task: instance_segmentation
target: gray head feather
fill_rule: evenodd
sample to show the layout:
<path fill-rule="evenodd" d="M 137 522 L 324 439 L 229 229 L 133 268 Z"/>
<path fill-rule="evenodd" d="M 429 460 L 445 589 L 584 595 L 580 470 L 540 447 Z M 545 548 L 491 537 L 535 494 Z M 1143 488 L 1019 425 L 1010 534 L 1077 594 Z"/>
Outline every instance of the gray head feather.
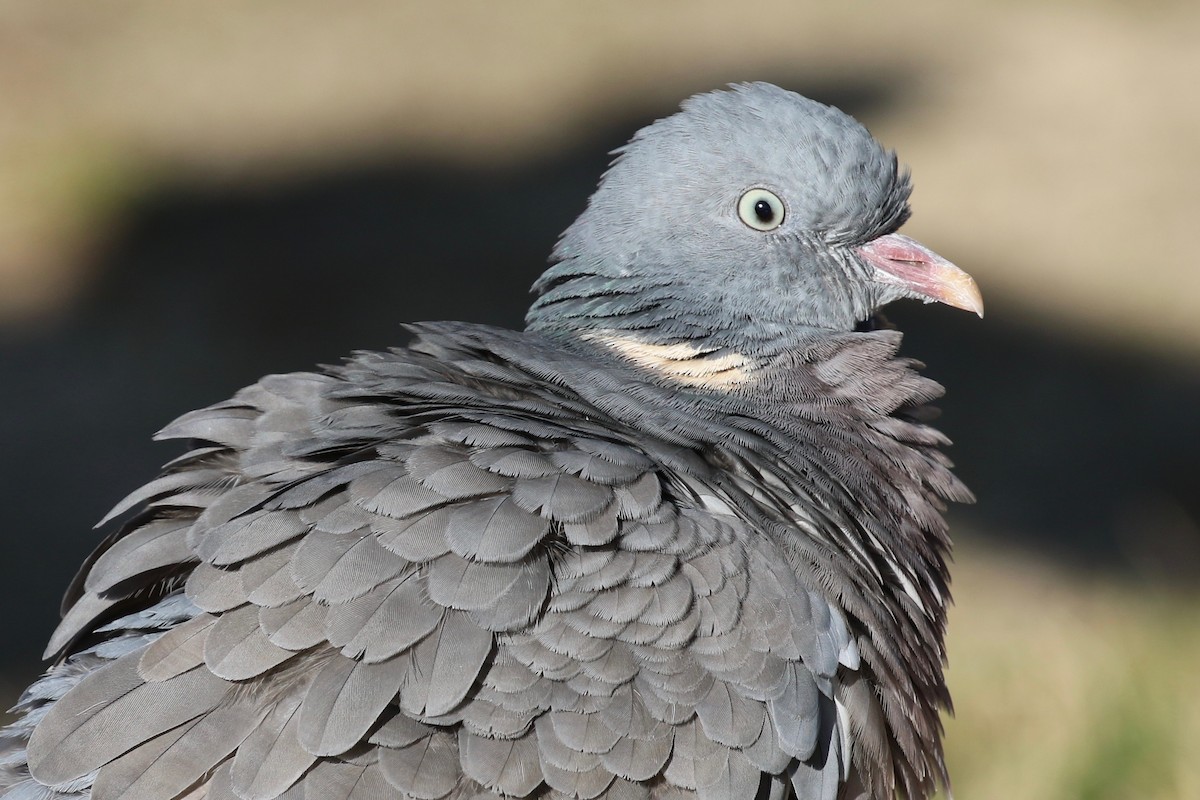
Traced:
<path fill-rule="evenodd" d="M 564 234 L 554 252 L 555 263 L 533 287 L 539 295 L 527 318 L 529 327 L 550 333 L 596 329 L 636 330 L 654 342 L 699 341 L 751 351 L 775 349 L 799 329 L 849 330 L 884 304 L 905 295 L 901 289 L 871 281 L 871 271 L 851 249 L 898 228 L 907 219 L 910 186 L 893 153 L 882 148 L 860 124 L 838 110 L 768 84 L 756 83 L 692 97 L 679 112 L 641 130 L 619 153 L 584 212 Z M 768 189 L 784 201 L 784 222 L 771 231 L 756 230 L 738 218 L 738 198 L 754 187 Z"/>

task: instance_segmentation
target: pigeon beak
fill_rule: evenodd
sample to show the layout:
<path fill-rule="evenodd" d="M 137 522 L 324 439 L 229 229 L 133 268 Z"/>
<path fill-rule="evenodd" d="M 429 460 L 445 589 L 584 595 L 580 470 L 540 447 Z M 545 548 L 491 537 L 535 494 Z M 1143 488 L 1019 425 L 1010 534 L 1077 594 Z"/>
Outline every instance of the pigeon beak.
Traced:
<path fill-rule="evenodd" d="M 982 296 L 974 280 L 964 271 L 909 237 L 899 234 L 887 234 L 854 249 L 874 270 L 873 279 L 880 283 L 901 286 L 919 296 L 965 310 L 972 311 L 982 318 L 984 309 Z"/>

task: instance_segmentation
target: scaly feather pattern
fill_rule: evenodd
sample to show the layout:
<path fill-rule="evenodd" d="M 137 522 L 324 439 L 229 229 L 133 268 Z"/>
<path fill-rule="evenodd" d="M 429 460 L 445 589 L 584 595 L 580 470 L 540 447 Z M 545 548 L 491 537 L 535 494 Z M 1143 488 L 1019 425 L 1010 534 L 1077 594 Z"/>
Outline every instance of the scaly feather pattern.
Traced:
<path fill-rule="evenodd" d="M 302 374 L 304 412 L 270 415 L 290 403 L 278 376 L 213 409 L 220 425 L 196 412 L 168 431 L 220 433 L 222 447 L 181 468 L 211 474 L 223 464 L 227 494 L 185 511 L 157 492 L 158 511 L 136 515 L 93 566 L 99 571 L 119 552 L 127 575 L 160 573 L 163 537 L 185 535 L 193 543 L 178 559 L 182 585 L 85 580 L 104 610 L 140 600 L 150 613 L 186 594 L 189 612 L 146 645 L 94 668 L 64 697 L 45 702 L 26 755 L 31 779 L 52 786 L 96 772 L 93 794 L 172 798 L 229 760 L 228 791 L 245 800 L 270 800 L 308 783 L 352 796 L 389 786 L 409 796 L 440 800 L 468 783 L 508 797 L 550 792 L 595 798 L 648 782 L 716 798 L 755 792 L 764 772 L 824 794 L 853 766 L 875 786 L 890 787 L 891 757 L 921 733 L 902 728 L 841 747 L 858 722 L 885 720 L 890 700 L 856 688 L 890 662 L 863 663 L 861 622 L 831 604 L 818 579 L 834 548 L 807 553 L 791 544 L 790 526 L 817 526 L 830 540 L 865 522 L 845 514 L 832 529 L 789 509 L 788 419 L 733 446 L 715 429 L 685 470 L 657 458 L 682 426 L 670 417 L 629 427 L 602 407 L 611 385 L 637 376 L 569 370 L 573 355 L 495 331 L 425 327 L 411 350 L 364 356 L 320 379 Z M 258 459 L 258 419 L 298 424 L 275 457 L 281 471 L 252 478 L 235 470 Z M 390 426 L 366 442 L 361 431 L 327 424 L 336 413 L 364 403 Z M 865 356 L 888 357 L 895 339 L 882 334 L 845 340 Z M 100 613 L 62 634 L 62 642 L 102 638 Z M 238 741 L 210 742 L 216 715 L 237 719 Z M 463 361 L 490 361 L 492 383 L 464 379 Z M 753 498 L 744 489 L 752 474 L 770 470 L 778 483 Z M 558 362 L 567 386 L 535 384 L 533 372 Z M 57 671 L 95 660 L 88 649 L 64 656 Z M 949 498 L 962 493 L 947 473 L 934 471 Z M 725 477 L 711 465 L 723 459 L 745 465 Z M 366 747 L 377 766 L 346 761 Z M 133 765 L 153 763 L 157 771 L 138 780 Z M 838 514 L 831 490 L 822 514 Z M 108 627 L 119 642 L 133 627 Z M 850 717 L 849 732 L 837 718 L 839 704 Z M 909 607 L 898 602 L 891 612 L 902 621 Z M 191 487 L 182 477 L 158 486 Z M 896 689 L 922 691 L 911 679 Z M 868 590 L 849 582 L 842 593 Z"/>

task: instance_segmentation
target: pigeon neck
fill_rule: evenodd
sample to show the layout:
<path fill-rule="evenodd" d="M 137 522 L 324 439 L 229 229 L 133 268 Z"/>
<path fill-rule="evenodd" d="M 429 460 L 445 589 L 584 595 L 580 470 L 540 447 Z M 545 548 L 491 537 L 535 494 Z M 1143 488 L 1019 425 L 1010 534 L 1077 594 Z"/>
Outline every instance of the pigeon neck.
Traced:
<path fill-rule="evenodd" d="M 757 362 L 753 357 L 732 348 L 688 341 L 661 343 L 623 331 L 610 329 L 582 333 L 580 339 L 603 346 L 612 353 L 644 370 L 657 375 L 668 382 L 696 388 L 730 390 L 754 380 Z"/>
<path fill-rule="evenodd" d="M 634 328 L 592 324 L 575 326 L 564 324 L 547 329 L 529 328 L 572 350 L 585 349 L 591 357 L 606 355 L 667 387 L 695 389 L 720 394 L 738 393 L 770 397 L 786 391 L 787 374 L 823 351 L 822 343 L 850 334 L 799 326 L 787 329 L 749 322 L 740 330 L 702 328 L 699 324 L 684 326 L 677 317 L 672 317 L 670 326 Z"/>
<path fill-rule="evenodd" d="M 534 304 L 527 318 L 527 328 L 572 349 L 597 350 L 652 375 L 669 385 L 726 391 L 752 383 L 761 377 L 761 368 L 794 351 L 810 349 L 809 340 L 829 335 L 830 331 L 793 325 L 787 326 L 733 313 L 728 308 L 711 308 L 672 296 L 668 287 L 656 287 L 638 297 L 619 293 L 603 294 L 580 285 L 566 298 L 566 287 L 559 286 L 549 301 L 545 295 Z"/>

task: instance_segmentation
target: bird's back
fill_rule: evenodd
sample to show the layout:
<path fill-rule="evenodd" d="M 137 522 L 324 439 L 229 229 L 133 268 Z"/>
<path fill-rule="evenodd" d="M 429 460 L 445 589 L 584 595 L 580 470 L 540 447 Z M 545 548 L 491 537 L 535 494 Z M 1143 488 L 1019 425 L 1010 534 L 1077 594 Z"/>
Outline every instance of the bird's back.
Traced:
<path fill-rule="evenodd" d="M 195 447 L 114 510 L 129 519 L 85 565 L 50 648 L 61 658 L 21 700 L 22 719 L 8 731 L 5 798 L 331 798 L 516 796 L 732 798 L 795 783 L 805 797 L 834 797 L 850 770 L 850 730 L 837 720 L 839 673 L 858 668 L 858 655 L 841 613 L 800 577 L 775 542 L 753 530 L 705 452 L 678 437 L 654 436 L 602 410 L 560 380 L 577 357 L 527 335 L 453 327 L 427 330 L 416 349 L 365 355 L 330 373 L 270 376 L 225 402 L 185 416 L 162 431 L 162 438 L 190 439 Z M 523 365 L 502 357 L 489 342 L 532 351 Z M 605 376 L 596 373 L 590 391 L 605 393 Z"/>

